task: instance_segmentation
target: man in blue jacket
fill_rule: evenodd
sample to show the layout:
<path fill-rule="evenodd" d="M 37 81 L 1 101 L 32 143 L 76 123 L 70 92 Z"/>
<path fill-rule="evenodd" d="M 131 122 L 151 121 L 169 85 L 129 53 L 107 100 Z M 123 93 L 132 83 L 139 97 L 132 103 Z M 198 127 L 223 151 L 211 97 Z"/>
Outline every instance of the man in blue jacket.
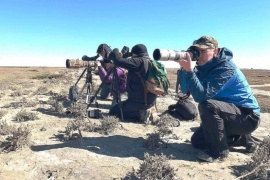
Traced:
<path fill-rule="evenodd" d="M 187 54 L 187 59 L 182 59 L 178 61 L 181 67 L 180 80 L 181 89 L 183 93 L 189 91 L 193 97 L 195 101 L 199 103 L 198 108 L 201 120 L 201 125 L 198 130 L 194 133 L 191 139 L 192 145 L 197 148 L 207 148 L 207 151 L 202 151 L 198 154 L 198 158 L 204 161 L 211 162 L 217 159 L 222 160 L 228 156 L 229 152 L 229 138 L 241 135 L 246 138 L 246 142 L 251 138 L 250 134 L 257 128 L 260 122 L 260 108 L 243 73 L 238 69 L 232 60 L 233 55 L 231 51 L 226 48 L 218 48 L 218 43 L 212 36 L 201 36 L 198 40 L 194 41 L 193 45 L 199 52 L 199 60 L 197 61 L 196 72 L 192 67 L 190 54 Z M 251 141 L 251 145 L 247 143 L 246 148 L 254 147 Z"/>

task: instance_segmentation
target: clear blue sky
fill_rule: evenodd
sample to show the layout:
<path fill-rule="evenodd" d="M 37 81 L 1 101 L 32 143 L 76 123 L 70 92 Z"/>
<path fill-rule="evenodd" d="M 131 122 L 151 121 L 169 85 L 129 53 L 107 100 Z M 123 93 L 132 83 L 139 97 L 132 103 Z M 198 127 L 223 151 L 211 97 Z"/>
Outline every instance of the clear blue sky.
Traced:
<path fill-rule="evenodd" d="M 259 68 L 270 69 L 270 0 L 225 0 L 221 1 L 213 0 L 197 0 L 193 1 L 169 0 L 75 0 L 1 0 L 0 11 L 0 66 L 65 66 L 65 60 L 69 58 L 80 58 L 84 55 L 92 56 L 96 54 L 96 50 L 99 44 L 106 43 L 113 48 L 121 48 L 125 45 L 131 47 L 141 42 L 146 45 L 151 56 L 154 49 L 159 48 L 178 50 L 186 50 L 194 40 L 203 35 L 211 35 L 217 39 L 220 47 L 226 47 L 233 51 L 235 63 L 242 68 Z"/>

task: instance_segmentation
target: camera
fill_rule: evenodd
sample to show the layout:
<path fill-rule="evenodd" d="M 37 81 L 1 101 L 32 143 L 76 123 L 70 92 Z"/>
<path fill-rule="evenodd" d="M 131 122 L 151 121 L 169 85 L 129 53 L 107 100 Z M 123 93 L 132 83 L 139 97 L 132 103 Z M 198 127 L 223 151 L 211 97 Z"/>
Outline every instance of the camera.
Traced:
<path fill-rule="evenodd" d="M 82 58 L 82 60 L 76 59 L 66 59 L 66 68 L 75 68 L 90 67 L 94 67 L 95 65 L 94 61 L 96 61 L 99 56 L 99 54 L 98 54 L 95 56 L 89 57 L 85 55 Z"/>
<path fill-rule="evenodd" d="M 93 61 L 85 61 L 77 59 L 66 59 L 66 68 L 78 68 L 89 67 L 93 67 L 95 66 L 95 62 Z"/>
<path fill-rule="evenodd" d="M 129 51 L 129 47 L 125 46 L 124 46 L 121 51 L 122 55 L 123 58 L 127 58 L 131 56 L 132 55 Z"/>
<path fill-rule="evenodd" d="M 166 61 L 171 60 L 173 61 L 181 59 L 185 59 L 187 58 L 187 54 L 188 52 L 192 60 L 193 61 L 198 61 L 199 57 L 199 52 L 196 48 L 191 46 L 191 47 L 188 48 L 187 51 L 182 50 L 182 51 L 173 50 L 161 49 L 155 49 L 153 52 L 153 56 L 154 60 Z"/>
<path fill-rule="evenodd" d="M 99 56 L 99 54 L 98 54 L 95 56 L 89 57 L 85 55 L 82 57 L 82 60 L 85 61 L 96 61 Z"/>

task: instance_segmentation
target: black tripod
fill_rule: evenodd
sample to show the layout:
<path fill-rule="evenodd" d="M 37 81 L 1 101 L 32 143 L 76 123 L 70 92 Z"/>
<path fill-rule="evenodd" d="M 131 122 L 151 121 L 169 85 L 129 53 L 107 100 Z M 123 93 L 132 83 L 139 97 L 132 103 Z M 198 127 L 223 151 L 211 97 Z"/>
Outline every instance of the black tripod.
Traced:
<path fill-rule="evenodd" d="M 119 89 L 119 78 L 118 78 L 116 66 L 113 66 L 107 73 L 107 74 L 102 82 L 95 93 L 90 99 L 90 103 L 89 101 L 87 108 L 88 110 L 89 108 L 93 102 L 95 100 L 97 95 L 101 89 L 101 88 L 106 82 L 111 73 L 113 73 L 113 78 L 111 91 L 113 95 L 113 99 L 115 99 L 117 104 L 118 102 L 119 104 L 121 116 L 121 120 L 123 121 L 124 120 L 123 115 L 122 104 L 121 97 Z"/>
<path fill-rule="evenodd" d="M 89 103 L 89 99 L 91 91 L 92 81 L 92 75 L 93 67 L 89 65 L 88 67 L 84 69 L 84 70 L 78 79 L 74 86 L 75 87 L 77 87 L 77 85 L 82 77 L 86 72 L 86 80 L 83 86 L 77 95 L 78 96 L 74 99 L 76 100 L 80 97 L 84 89 L 86 88 L 86 101 L 87 105 Z"/>

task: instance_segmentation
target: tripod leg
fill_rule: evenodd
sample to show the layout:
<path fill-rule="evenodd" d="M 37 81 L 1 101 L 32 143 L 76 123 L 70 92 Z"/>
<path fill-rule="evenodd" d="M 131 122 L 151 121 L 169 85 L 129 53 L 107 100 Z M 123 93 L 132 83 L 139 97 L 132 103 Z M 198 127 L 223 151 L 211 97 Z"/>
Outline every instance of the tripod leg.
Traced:
<path fill-rule="evenodd" d="M 124 122 L 123 111 L 121 99 L 121 97 L 119 89 L 119 80 L 116 67 L 112 68 L 114 69 L 113 76 L 113 85 L 112 90 L 116 89 L 115 90 L 115 91 L 113 92 L 117 94 L 115 95 L 117 99 L 116 100 L 118 104 L 119 102 L 120 113 L 122 122 L 123 120 Z"/>
<path fill-rule="evenodd" d="M 86 86 L 87 83 L 85 83 L 81 89 L 78 95 L 80 97 L 83 91 Z"/>

